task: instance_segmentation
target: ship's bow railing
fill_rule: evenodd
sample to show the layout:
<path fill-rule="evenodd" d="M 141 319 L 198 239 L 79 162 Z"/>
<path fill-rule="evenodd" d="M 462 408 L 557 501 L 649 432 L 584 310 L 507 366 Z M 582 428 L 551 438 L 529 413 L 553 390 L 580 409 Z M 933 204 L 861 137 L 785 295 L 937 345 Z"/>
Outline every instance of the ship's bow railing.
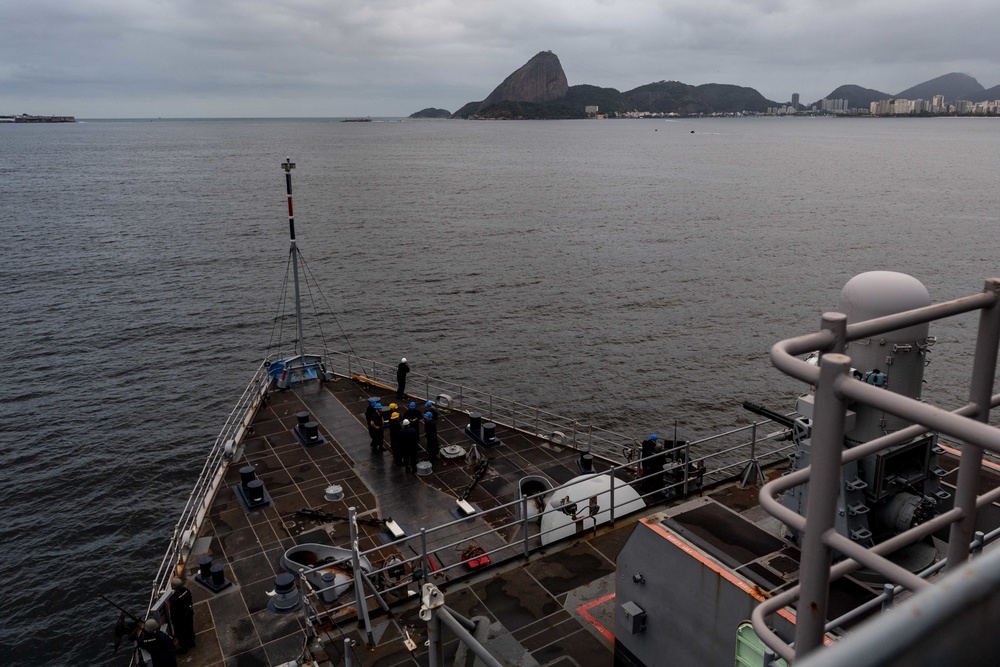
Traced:
<path fill-rule="evenodd" d="M 583 422 L 571 417 L 550 412 L 506 397 L 428 375 L 412 372 L 407 379 L 408 393 L 434 401 L 438 406 L 469 413 L 479 413 L 484 419 L 561 446 L 574 448 L 615 463 L 625 460 L 634 463 L 638 457 L 639 438 Z M 716 465 L 709 470 L 707 479 L 714 481 L 732 476 L 732 469 L 744 467 L 759 454 L 761 463 L 772 462 L 784 457 L 793 447 L 785 445 L 774 446 L 772 442 L 785 437 L 784 431 L 758 437 L 758 427 L 771 422 L 764 420 L 724 432 L 685 443 L 684 453 L 688 461 L 701 458 L 701 453 L 711 448 Z M 342 376 L 389 388 L 396 387 L 396 367 L 352 354 L 326 349 L 323 356 L 326 370 Z"/>
<path fill-rule="evenodd" d="M 864 566 L 906 590 L 918 592 L 930 587 L 927 580 L 892 562 L 886 555 L 950 526 L 946 568 L 953 569 L 968 559 L 969 551 L 982 546 L 982 540 L 973 540 L 976 508 L 1000 500 L 1000 488 L 978 495 L 984 449 L 1000 454 L 1000 430 L 987 424 L 990 408 L 1000 403 L 1000 395 L 992 395 L 1000 334 L 1000 280 L 989 280 L 981 294 L 853 324 L 839 313 L 825 313 L 820 332 L 780 342 L 772 348 L 772 363 L 785 373 L 816 387 L 809 467 L 766 484 L 759 493 L 763 508 L 802 535 L 802 554 L 799 585 L 760 604 L 752 614 L 753 628 L 777 655 L 790 661 L 811 655 L 822 646 L 829 625 L 827 619 L 830 581 Z M 953 507 L 869 549 L 834 531 L 841 465 L 902 443 L 932 430 L 963 441 Z M 973 362 L 969 405 L 950 412 L 861 381 L 851 375 L 851 359 L 844 354 L 848 342 L 878 337 L 891 331 L 978 310 L 980 321 Z M 911 422 L 915 425 L 845 450 L 843 436 L 848 402 L 868 405 Z M 794 603 L 797 610 L 794 646 L 785 642 L 769 627 L 768 616 Z M 805 517 L 781 505 L 777 498 L 791 487 L 809 482 L 809 500 Z M 871 662 L 849 661 L 831 664 L 880 664 L 888 649 L 903 649 L 904 634 L 879 635 L 880 647 L 870 646 Z M 935 607 L 928 599 L 910 621 L 926 623 L 927 635 L 933 635 L 939 615 L 929 611 Z M 805 363 L 798 356 L 815 351 L 823 353 L 818 366 Z M 831 567 L 835 552 L 846 557 Z"/>
<path fill-rule="evenodd" d="M 169 546 L 162 560 L 153 583 L 149 604 L 150 608 L 168 586 L 172 577 L 177 576 L 177 568 L 184 563 L 224 476 L 229 461 L 250 427 L 257 410 L 266 396 L 271 384 L 268 369 L 270 362 L 269 358 L 262 363 L 244 390 L 238 402 L 232 410 L 212 447 L 187 501 L 173 532 Z"/>
<path fill-rule="evenodd" d="M 487 421 L 492 421 L 551 441 L 556 444 L 572 447 L 606 457 L 620 457 L 623 448 L 635 445 L 635 440 L 626 435 L 550 412 L 462 384 L 411 371 L 407 379 L 407 393 L 424 396 L 441 407 L 472 413 L 478 413 Z M 338 351 L 325 350 L 324 359 L 329 370 L 346 377 L 351 377 L 389 388 L 396 387 L 396 366 Z"/>

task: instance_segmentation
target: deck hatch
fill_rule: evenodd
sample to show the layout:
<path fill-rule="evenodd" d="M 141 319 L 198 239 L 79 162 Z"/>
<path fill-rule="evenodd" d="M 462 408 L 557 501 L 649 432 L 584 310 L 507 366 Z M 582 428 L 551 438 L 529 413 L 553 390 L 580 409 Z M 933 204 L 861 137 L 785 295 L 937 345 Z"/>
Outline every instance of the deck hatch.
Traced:
<path fill-rule="evenodd" d="M 786 546 L 782 541 L 760 529 L 737 514 L 712 501 L 666 519 L 664 525 L 675 531 L 727 565 L 735 569 L 742 565 L 779 551 Z"/>

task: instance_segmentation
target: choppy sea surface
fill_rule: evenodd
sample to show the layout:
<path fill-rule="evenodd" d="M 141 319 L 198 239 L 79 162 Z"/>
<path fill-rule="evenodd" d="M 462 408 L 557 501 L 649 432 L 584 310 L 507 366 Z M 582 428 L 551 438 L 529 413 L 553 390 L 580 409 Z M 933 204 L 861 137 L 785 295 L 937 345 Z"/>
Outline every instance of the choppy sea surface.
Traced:
<path fill-rule="evenodd" d="M 328 346 L 346 350 L 341 326 L 358 354 L 392 364 L 405 355 L 416 372 L 429 373 L 638 437 L 680 423 L 687 434 L 702 436 L 750 422 L 740 403 L 747 398 L 787 411 L 800 387 L 770 367 L 767 350 L 777 340 L 813 330 L 853 274 L 876 269 L 901 271 L 919 277 L 936 301 L 978 292 L 987 277 L 1000 275 L 998 243 L 1000 121 L 993 119 L 844 120 L 791 118 L 660 121 L 479 122 L 451 121 L 346 123 L 324 120 L 94 121 L 66 125 L 0 125 L 0 229 L 5 247 L 0 265 L 0 340 L 8 376 L 0 391 L 0 615 L 0 661 L 9 665 L 120 665 L 110 641 L 117 612 L 97 597 L 100 592 L 142 614 L 152 577 L 209 446 L 268 347 L 288 255 L 283 159 L 293 159 L 297 235 L 306 260 L 337 319 L 323 325 Z M 923 397 L 952 408 L 965 401 L 975 320 L 959 318 L 939 326 Z"/>

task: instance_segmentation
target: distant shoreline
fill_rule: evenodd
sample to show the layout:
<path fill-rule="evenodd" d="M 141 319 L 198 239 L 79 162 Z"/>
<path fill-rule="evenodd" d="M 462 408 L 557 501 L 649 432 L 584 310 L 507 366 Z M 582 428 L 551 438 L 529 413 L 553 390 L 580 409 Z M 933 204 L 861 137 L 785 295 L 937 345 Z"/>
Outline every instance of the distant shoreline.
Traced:
<path fill-rule="evenodd" d="M 237 117 L 117 118 L 35 117 L 39 118 L 66 118 L 72 120 L 27 120 L 15 121 L 13 116 L 0 116 L 0 124 L 29 123 L 85 123 L 89 122 L 110 123 L 114 122 L 127 123 L 223 122 L 286 122 L 291 121 L 314 122 L 342 122 L 347 119 L 340 117 Z M 873 119 L 996 119 L 1000 117 L 995 115 L 944 115 L 922 116 L 899 115 L 895 116 L 849 115 L 810 115 L 802 114 L 781 116 L 762 114 L 747 114 L 739 116 L 732 114 L 717 114 L 719 115 L 661 117 L 656 115 L 639 118 L 609 118 L 605 120 L 635 120 L 650 121 L 661 120 L 684 121 L 723 119 L 754 119 L 773 118 L 790 119 L 794 118 L 805 119 L 832 118 Z M 373 116 L 367 121 L 375 123 L 398 122 L 445 122 L 453 119 L 414 119 L 403 116 Z M 476 120 L 506 121 L 510 119 L 491 119 L 484 118 Z M 590 121 L 595 119 L 562 119 L 561 120 Z M 524 119 L 525 120 L 560 120 L 560 119 Z"/>
<path fill-rule="evenodd" d="M 23 115 L 9 116 L 0 115 L 0 123 L 73 123 L 77 122 L 75 116 L 36 116 L 24 114 Z"/>

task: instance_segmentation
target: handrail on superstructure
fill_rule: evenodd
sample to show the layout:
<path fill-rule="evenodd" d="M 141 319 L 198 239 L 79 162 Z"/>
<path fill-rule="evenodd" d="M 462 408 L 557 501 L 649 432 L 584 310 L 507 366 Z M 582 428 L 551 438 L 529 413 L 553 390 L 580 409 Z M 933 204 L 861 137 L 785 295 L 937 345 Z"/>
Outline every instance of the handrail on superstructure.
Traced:
<path fill-rule="evenodd" d="M 951 525 L 947 558 L 949 570 L 968 558 L 977 507 L 1000 496 L 995 490 L 977 497 L 983 450 L 1000 453 L 1000 430 L 987 424 L 989 409 L 1000 404 L 1000 394 L 992 394 L 1000 334 L 1000 279 L 989 279 L 979 294 L 849 325 L 841 313 L 824 313 L 821 331 L 782 341 L 772 346 L 772 363 L 785 373 L 816 387 L 810 466 L 764 485 L 759 493 L 763 509 L 803 535 L 799 585 L 758 605 L 752 613 L 753 628 L 771 650 L 790 662 L 821 647 L 825 631 L 829 583 L 833 579 L 864 566 L 911 590 L 927 586 L 926 582 L 890 562 L 885 555 Z M 866 550 L 832 530 L 838 495 L 837 485 L 842 465 L 907 441 L 932 429 L 964 441 L 956 487 L 954 508 Z M 843 354 L 848 342 L 861 340 L 914 325 L 979 310 L 980 314 L 968 404 L 951 412 L 855 379 L 850 372 L 850 358 Z M 913 422 L 912 426 L 846 450 L 843 445 L 843 428 L 848 400 L 868 405 Z M 767 616 L 797 601 L 794 648 L 782 640 L 766 623 Z M 807 481 L 810 485 L 809 502 L 805 518 L 780 504 L 777 499 L 784 492 Z M 811 365 L 796 356 L 817 351 L 821 353 L 819 364 Z M 831 566 L 834 551 L 848 558 Z"/>

